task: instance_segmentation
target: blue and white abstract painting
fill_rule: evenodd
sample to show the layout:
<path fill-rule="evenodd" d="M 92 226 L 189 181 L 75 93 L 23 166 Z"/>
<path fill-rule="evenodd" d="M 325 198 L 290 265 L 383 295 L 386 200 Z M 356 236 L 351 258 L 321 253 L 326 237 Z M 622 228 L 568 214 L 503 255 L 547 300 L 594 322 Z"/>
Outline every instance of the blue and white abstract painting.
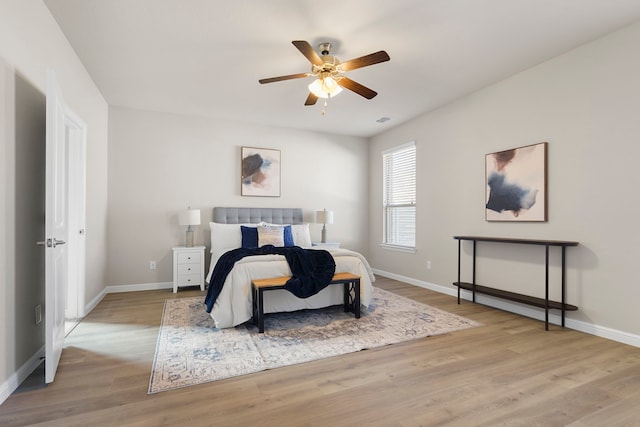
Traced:
<path fill-rule="evenodd" d="M 486 221 L 547 221 L 546 172 L 546 154 L 547 142 L 493 153 L 486 155 Z"/>

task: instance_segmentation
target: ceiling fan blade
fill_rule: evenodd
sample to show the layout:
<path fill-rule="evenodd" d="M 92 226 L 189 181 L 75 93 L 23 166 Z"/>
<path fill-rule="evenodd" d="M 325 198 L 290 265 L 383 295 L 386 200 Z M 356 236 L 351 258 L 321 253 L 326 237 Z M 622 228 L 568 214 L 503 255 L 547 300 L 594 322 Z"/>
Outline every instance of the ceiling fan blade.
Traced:
<path fill-rule="evenodd" d="M 305 78 L 309 76 L 309 73 L 297 73 L 299 74 L 294 74 L 276 77 L 261 79 L 260 78 L 259 83 L 263 84 L 281 81 L 288 80 L 292 79 Z"/>
<path fill-rule="evenodd" d="M 389 56 L 385 51 L 379 51 L 374 53 L 357 58 L 352 59 L 341 63 L 339 66 L 344 72 L 348 71 L 379 63 L 391 60 Z"/>
<path fill-rule="evenodd" d="M 310 92 L 305 102 L 305 106 L 308 106 L 315 105 L 318 99 L 318 97 L 312 93 Z"/>
<path fill-rule="evenodd" d="M 313 64 L 319 66 L 323 66 L 323 61 L 317 53 L 310 44 L 306 41 L 292 41 L 292 44 Z"/>
<path fill-rule="evenodd" d="M 364 86 L 348 78 L 343 76 L 343 77 L 336 81 L 339 85 L 356 93 L 368 99 L 371 99 L 377 95 L 377 93 L 371 89 Z"/>

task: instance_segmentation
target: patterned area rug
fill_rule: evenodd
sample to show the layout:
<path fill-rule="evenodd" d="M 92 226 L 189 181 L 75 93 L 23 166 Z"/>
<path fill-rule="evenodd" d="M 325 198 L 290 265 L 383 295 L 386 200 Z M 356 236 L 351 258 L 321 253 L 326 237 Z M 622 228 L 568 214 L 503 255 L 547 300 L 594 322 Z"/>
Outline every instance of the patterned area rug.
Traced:
<path fill-rule="evenodd" d="M 202 297 L 166 300 L 150 379 L 149 394 L 203 383 L 265 370 L 334 356 L 440 334 L 482 325 L 476 322 L 397 295 L 376 287 L 373 300 L 369 308 L 362 311 L 362 317 L 356 320 L 352 313 L 345 313 L 341 305 L 324 309 L 272 314 L 265 316 L 265 334 L 259 334 L 256 327 L 248 323 L 234 328 L 216 329 L 211 318 L 204 310 Z"/>

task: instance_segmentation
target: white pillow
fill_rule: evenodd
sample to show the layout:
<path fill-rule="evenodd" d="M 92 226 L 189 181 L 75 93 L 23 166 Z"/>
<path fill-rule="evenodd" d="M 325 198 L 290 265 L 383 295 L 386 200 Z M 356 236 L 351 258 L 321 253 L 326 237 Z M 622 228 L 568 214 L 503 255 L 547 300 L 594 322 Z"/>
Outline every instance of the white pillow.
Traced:
<path fill-rule="evenodd" d="M 240 248 L 242 243 L 242 238 L 240 224 L 226 224 L 210 222 L 212 252 L 217 249 L 224 249 L 228 250 Z"/>
<path fill-rule="evenodd" d="M 308 222 L 303 224 L 297 224 L 291 225 L 292 229 L 293 240 L 295 245 L 300 247 L 307 248 L 311 247 L 312 245 L 310 234 L 309 226 Z"/>
<path fill-rule="evenodd" d="M 258 246 L 261 247 L 265 245 L 271 245 L 279 247 L 284 247 L 284 226 L 258 226 Z"/>

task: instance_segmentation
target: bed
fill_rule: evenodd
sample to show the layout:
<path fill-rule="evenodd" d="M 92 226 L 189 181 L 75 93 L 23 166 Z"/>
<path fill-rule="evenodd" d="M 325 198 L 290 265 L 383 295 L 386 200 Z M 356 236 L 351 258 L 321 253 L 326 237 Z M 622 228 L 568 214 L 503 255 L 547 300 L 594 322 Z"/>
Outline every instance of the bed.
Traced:
<path fill-rule="evenodd" d="M 213 221 L 209 223 L 211 230 L 211 261 L 206 281 L 210 282 L 212 272 L 219 258 L 229 251 L 243 246 L 243 233 L 240 226 L 249 227 L 272 224 L 289 225 L 294 245 L 313 250 L 308 223 L 303 223 L 303 213 L 301 208 L 237 208 L 215 207 L 213 213 Z M 251 280 L 292 275 L 284 256 L 272 254 L 248 256 L 236 262 L 227 277 L 210 313 L 217 328 L 225 328 L 240 325 L 252 318 Z M 318 293 L 307 298 L 299 298 L 286 290 L 272 290 L 264 302 L 264 313 L 287 312 L 305 309 L 314 309 L 343 304 L 343 293 L 340 286 L 328 286 Z M 360 287 L 361 306 L 368 307 L 373 296 L 373 284 L 375 277 L 366 259 L 359 253 L 345 249 L 322 248 L 331 253 L 336 264 L 335 273 L 348 272 L 361 276 Z"/>

